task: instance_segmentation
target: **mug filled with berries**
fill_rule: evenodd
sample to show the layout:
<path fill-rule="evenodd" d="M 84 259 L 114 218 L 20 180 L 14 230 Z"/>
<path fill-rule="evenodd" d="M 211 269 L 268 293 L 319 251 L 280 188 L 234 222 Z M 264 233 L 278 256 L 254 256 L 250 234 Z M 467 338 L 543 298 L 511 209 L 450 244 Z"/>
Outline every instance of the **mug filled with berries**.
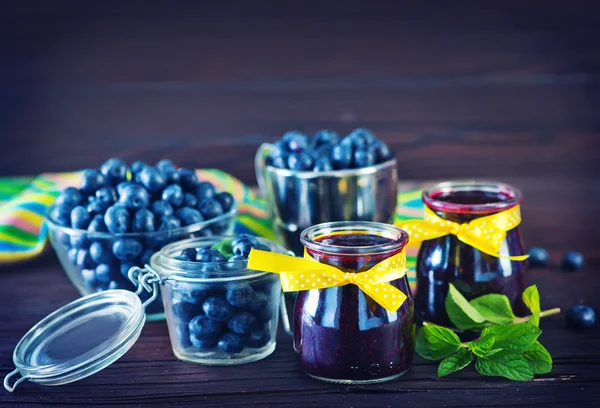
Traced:
<path fill-rule="evenodd" d="M 50 240 L 65 271 L 80 293 L 84 295 L 109 289 L 136 289 L 127 278 L 129 269 L 136 266 L 142 267 L 150 262 L 150 257 L 168 243 L 192 237 L 229 234 L 233 227 L 237 206 L 233 196 L 227 192 L 217 192 L 211 183 L 200 181 L 193 169 L 178 168 L 169 160 L 161 160 L 153 166 L 138 161 L 129 166 L 121 160 L 113 158 L 107 161 L 98 169 L 84 170 L 79 187 L 69 187 L 60 193 L 51 207 L 46 218 Z M 149 321 L 164 318 L 162 305 L 158 299 L 147 307 Z"/>
<path fill-rule="evenodd" d="M 300 234 L 302 230 L 316 224 L 334 221 L 365 221 L 388 222 L 392 221 L 397 202 L 397 162 L 387 145 L 368 130 L 360 128 L 341 138 L 337 133 L 326 130 L 319 131 L 311 138 L 299 132 L 294 131 L 286 133 L 282 139 L 272 144 L 266 143 L 260 146 L 255 157 L 255 165 L 259 187 L 267 202 L 268 209 L 275 233 L 282 244 L 301 256 L 304 247 L 300 242 Z"/>
<path fill-rule="evenodd" d="M 144 285 L 143 281 L 159 283 L 173 351 L 176 357 L 184 361 L 208 365 L 227 365 L 247 363 L 261 359 L 271 354 L 275 348 L 281 293 L 281 285 L 278 275 L 248 268 L 248 255 L 252 249 L 283 254 L 292 254 L 284 248 L 266 239 L 242 234 L 235 237 L 214 236 L 188 239 L 167 245 L 152 256 L 149 264 L 144 268 L 132 268 L 129 274 L 131 282 L 154 292 L 156 287 Z"/>

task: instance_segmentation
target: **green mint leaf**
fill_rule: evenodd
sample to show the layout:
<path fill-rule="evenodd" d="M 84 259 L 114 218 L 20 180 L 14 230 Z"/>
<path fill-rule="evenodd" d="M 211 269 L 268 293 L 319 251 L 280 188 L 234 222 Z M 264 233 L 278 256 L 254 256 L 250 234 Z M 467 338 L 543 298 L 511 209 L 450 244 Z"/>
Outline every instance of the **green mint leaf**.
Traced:
<path fill-rule="evenodd" d="M 535 341 L 523 354 L 534 374 L 543 374 L 551 372 L 552 368 L 552 360 L 551 356 L 547 350 L 543 346 L 539 341 Z"/>
<path fill-rule="evenodd" d="M 474 299 L 469 302 L 487 321 L 500 325 L 512 322 L 516 318 L 512 310 L 509 299 L 505 295 L 497 294 L 489 294 Z"/>
<path fill-rule="evenodd" d="M 468 343 L 468 348 L 478 357 L 487 355 L 491 350 L 494 345 L 496 339 L 494 335 L 488 335 L 480 338 L 479 340 Z"/>
<path fill-rule="evenodd" d="M 212 246 L 212 248 L 216 250 L 221 253 L 221 254 L 227 258 L 231 257 L 232 255 L 231 239 L 227 240 L 224 240 L 217 243 Z"/>
<path fill-rule="evenodd" d="M 440 326 L 430 325 L 426 325 L 421 328 L 417 337 L 416 348 L 416 352 L 423 358 L 436 361 L 443 359 L 457 352 L 461 347 L 461 341 L 455 333 L 448 329 Z"/>
<path fill-rule="evenodd" d="M 473 360 L 473 355 L 469 349 L 463 348 L 457 352 L 457 353 L 446 358 L 441 362 L 438 368 L 438 377 L 442 377 L 462 369 L 469 365 Z"/>
<path fill-rule="evenodd" d="M 520 353 L 510 350 L 501 350 L 497 352 L 484 357 L 478 357 L 476 364 L 476 369 L 480 374 L 488 376 L 499 376 L 516 381 L 525 381 L 533 379 L 533 372 L 526 360 Z"/>
<path fill-rule="evenodd" d="M 523 352 L 530 348 L 531 346 L 537 339 L 541 333 L 541 330 L 537 327 L 529 323 L 520 323 L 518 324 L 511 324 L 487 328 L 482 331 L 481 337 L 494 336 L 495 338 L 494 348 L 505 349 Z"/>
<path fill-rule="evenodd" d="M 532 315 L 529 321 L 532 325 L 539 326 L 539 322 L 541 310 L 540 303 L 540 298 L 538 290 L 536 285 L 532 285 L 525 289 L 523 293 L 523 301 L 530 311 L 531 311 Z"/>
<path fill-rule="evenodd" d="M 474 307 L 470 305 L 466 298 L 458 291 L 452 283 L 450 283 L 448 292 L 445 303 L 446 311 L 452 323 L 459 329 L 466 330 L 482 328 L 486 320 Z"/>

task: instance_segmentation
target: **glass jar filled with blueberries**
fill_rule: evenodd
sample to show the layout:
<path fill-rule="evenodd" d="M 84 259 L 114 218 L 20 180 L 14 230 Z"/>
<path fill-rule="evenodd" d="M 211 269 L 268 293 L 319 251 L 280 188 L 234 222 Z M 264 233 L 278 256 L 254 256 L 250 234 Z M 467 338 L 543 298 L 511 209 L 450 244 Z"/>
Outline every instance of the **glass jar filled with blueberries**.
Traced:
<path fill-rule="evenodd" d="M 235 237 L 208 237 L 188 239 L 169 244 L 153 255 L 147 268 L 143 270 L 134 267 L 130 272 L 130 280 L 138 283 L 145 275 L 152 274 L 160 283 L 161 293 L 173 351 L 176 357 L 184 361 L 208 365 L 221 365 L 240 364 L 258 360 L 270 355 L 275 350 L 277 326 L 281 296 L 281 287 L 278 275 L 260 271 L 247 269 L 247 258 L 252 248 L 286 254 L 290 254 L 286 249 L 266 239 L 242 234 Z"/>
<path fill-rule="evenodd" d="M 227 192 L 217 192 L 211 183 L 199 181 L 194 169 L 178 168 L 169 160 L 161 160 L 153 166 L 138 161 L 129 166 L 121 160 L 113 158 L 107 161 L 98 169 L 88 169 L 83 172 L 79 187 L 69 187 L 60 193 L 49 210 L 47 218 L 50 239 L 60 261 L 70 279 L 83 295 L 110 289 L 136 290 L 126 277 L 130 268 L 148 264 L 152 255 L 168 243 L 191 237 L 229 234 L 232 230 L 237 207 L 233 196 Z M 148 306 L 148 318 L 152 320 L 164 317 L 160 300 Z"/>

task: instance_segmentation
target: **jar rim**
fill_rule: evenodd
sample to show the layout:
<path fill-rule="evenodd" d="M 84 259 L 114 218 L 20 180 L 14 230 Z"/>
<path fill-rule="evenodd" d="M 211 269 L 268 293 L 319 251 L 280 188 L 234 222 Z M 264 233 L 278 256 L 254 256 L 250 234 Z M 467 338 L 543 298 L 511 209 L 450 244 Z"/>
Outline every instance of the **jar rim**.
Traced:
<path fill-rule="evenodd" d="M 454 213 L 477 214 L 482 214 L 493 213 L 510 209 L 522 202 L 523 198 L 520 190 L 508 184 L 494 181 L 462 180 L 448 181 L 439 183 L 423 191 L 422 195 L 422 199 L 425 205 L 434 211 Z M 439 199 L 438 196 L 467 191 L 502 194 L 507 198 L 482 203 L 457 203 Z"/>
<path fill-rule="evenodd" d="M 379 252 L 389 252 L 402 250 L 409 241 L 409 236 L 407 232 L 393 225 L 383 223 L 367 221 L 339 221 L 318 224 L 305 229 L 300 236 L 301 243 L 308 249 L 321 252 L 350 255 L 364 255 L 368 253 Z M 346 246 L 324 243 L 317 241 L 318 237 L 347 232 L 370 233 L 368 234 L 383 236 L 392 240 L 383 244 L 377 244 L 362 246 Z"/>

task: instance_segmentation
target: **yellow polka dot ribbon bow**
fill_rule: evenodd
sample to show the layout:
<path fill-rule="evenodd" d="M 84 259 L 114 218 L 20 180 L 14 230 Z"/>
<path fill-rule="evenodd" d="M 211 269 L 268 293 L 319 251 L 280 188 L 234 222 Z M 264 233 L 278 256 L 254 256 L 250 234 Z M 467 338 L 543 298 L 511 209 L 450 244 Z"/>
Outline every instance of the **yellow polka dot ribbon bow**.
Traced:
<path fill-rule="evenodd" d="M 349 284 L 353 284 L 357 286 L 366 294 L 388 311 L 394 312 L 403 304 L 407 297 L 402 291 L 388 283 L 389 282 L 404 277 L 406 273 L 406 259 L 404 251 L 377 264 L 367 271 L 359 272 L 345 272 L 333 266 L 318 262 L 305 253 L 305 259 L 260 250 L 252 249 L 248 259 L 248 267 L 251 269 L 279 274 L 284 292 L 320 289 L 343 286 Z"/>
<path fill-rule="evenodd" d="M 398 226 L 408 232 L 411 242 L 414 243 L 451 234 L 456 236 L 459 240 L 491 256 L 521 261 L 527 259 L 529 255 L 510 256 L 499 253 L 507 232 L 521 223 L 520 206 L 516 206 L 510 209 L 494 214 L 475 219 L 467 223 L 461 224 L 443 219 L 436 214 L 429 208 L 425 207 L 425 215 L 423 220 L 413 220 L 398 224 Z"/>

